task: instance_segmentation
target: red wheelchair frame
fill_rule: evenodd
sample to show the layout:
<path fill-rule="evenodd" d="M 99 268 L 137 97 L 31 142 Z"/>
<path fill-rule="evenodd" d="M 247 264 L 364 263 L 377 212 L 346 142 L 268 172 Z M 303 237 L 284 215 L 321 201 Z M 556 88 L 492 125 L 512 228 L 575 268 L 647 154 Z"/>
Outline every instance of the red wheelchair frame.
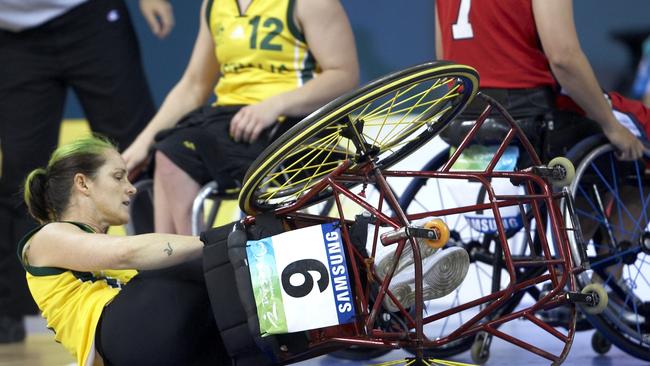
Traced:
<path fill-rule="evenodd" d="M 426 359 L 424 350 L 484 331 L 558 364 L 565 359 L 570 349 L 575 334 L 576 302 L 589 303 L 592 299 L 576 292 L 574 276 L 586 268 L 574 265 L 567 235 L 574 235 L 574 230 L 565 226 L 559 207 L 559 200 L 571 200 L 567 190 L 555 193 L 549 183 L 562 173 L 557 167 L 543 166 L 534 149 L 516 123 L 503 107 L 490 98 L 479 94 L 489 104 L 441 171 L 408 171 L 379 169 L 370 158 L 365 163 L 353 165 L 351 161 L 344 162 L 312 187 L 292 204 L 274 210 L 275 215 L 281 217 L 293 228 L 313 224 L 336 221 L 340 222 L 356 295 L 357 319 L 353 324 L 309 331 L 310 352 L 351 345 L 373 347 L 406 348 L 412 350 L 418 363 Z M 538 225 L 533 229 L 541 245 L 541 254 L 521 258 L 513 256 L 508 244 L 500 247 L 510 280 L 508 287 L 440 312 L 425 316 L 423 298 L 422 261 L 416 239 L 411 236 L 396 243 L 395 253 L 399 258 L 406 245 L 410 245 L 413 253 L 415 272 L 415 309 L 405 309 L 388 289 L 397 265 L 396 260 L 383 280 L 375 273 L 373 262 L 379 240 L 378 227 L 384 226 L 396 229 L 409 227 L 412 221 L 429 217 L 441 217 L 479 210 L 491 210 L 496 220 L 498 237 L 501 243 L 509 243 L 501 217 L 500 209 L 509 206 L 528 207 L 537 222 L 543 222 L 547 214 L 553 245 L 549 241 L 545 225 Z M 391 177 L 424 178 L 439 178 L 453 180 L 467 180 L 481 183 L 488 194 L 489 202 L 406 215 L 386 179 Z M 500 114 L 510 127 L 509 131 L 484 171 L 452 171 L 452 166 L 467 148 L 482 125 L 493 112 Z M 375 226 L 371 252 L 366 258 L 353 246 L 348 227 L 353 222 L 344 212 L 342 200 L 343 196 L 373 215 Z M 554 353 L 499 330 L 499 326 L 515 319 L 526 319 L 564 344 L 561 351 Z M 481 308 L 477 314 L 453 331 L 440 339 L 427 339 L 423 330 L 425 325 L 473 307 Z M 519 292 L 548 281 L 553 288 L 530 306 L 491 318 L 491 314 Z M 509 145 L 516 141 L 531 160 L 534 167 L 517 171 L 496 171 L 495 167 Z M 381 329 L 376 322 L 386 295 L 397 305 L 408 329 Z M 315 197 L 326 189 L 330 190 L 336 203 L 337 217 L 328 217 L 298 212 L 312 202 Z M 564 332 L 536 317 L 535 312 L 564 305 L 570 306 L 570 316 Z M 491 178 L 506 178 L 526 188 L 527 193 L 520 195 L 502 195 L 495 193 L 490 184 Z M 374 205 L 361 194 L 352 193 L 351 186 L 366 185 L 373 185 L 379 193 L 378 203 Z M 544 269 L 544 273 L 517 283 L 516 269 L 521 267 L 538 267 Z M 364 286 L 363 276 L 367 283 L 374 281 L 380 288 L 372 302 L 369 286 Z M 295 359 L 304 359 L 304 355 L 292 355 L 284 360 L 288 363 Z M 248 216 L 242 221 L 247 225 L 255 222 L 254 216 Z"/>

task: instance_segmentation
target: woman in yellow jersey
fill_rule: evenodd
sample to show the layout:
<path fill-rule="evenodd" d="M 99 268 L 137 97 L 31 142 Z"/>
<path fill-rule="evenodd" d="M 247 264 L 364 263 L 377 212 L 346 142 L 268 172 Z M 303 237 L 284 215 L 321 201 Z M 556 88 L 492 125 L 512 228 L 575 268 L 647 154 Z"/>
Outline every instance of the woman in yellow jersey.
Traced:
<path fill-rule="evenodd" d="M 204 0 L 200 17 L 200 26 L 194 50 L 185 73 L 166 98 L 158 113 L 123 155 L 129 170 L 136 170 L 144 164 L 151 147 L 155 147 L 154 198 L 155 229 L 159 232 L 190 233 L 191 204 L 202 184 L 215 179 L 221 188 L 231 188 L 241 181 L 248 167 L 272 139 L 300 119 L 336 97 L 356 86 L 358 79 L 358 64 L 352 31 L 344 10 L 338 0 Z M 204 107 L 214 89 L 216 103 Z M 172 131 L 166 130 L 177 125 Z"/>
<path fill-rule="evenodd" d="M 222 345 L 210 308 L 199 260 L 204 246 L 198 237 L 167 234 L 149 234 L 126 237 L 109 236 L 105 234 L 110 225 L 122 225 L 129 220 L 129 203 L 136 190 L 128 180 L 125 162 L 112 144 L 100 138 L 89 137 L 58 148 L 53 154 L 46 168 L 39 168 L 30 173 L 25 182 L 24 197 L 30 212 L 42 224 L 21 240 L 18 254 L 27 272 L 27 280 L 31 293 L 55 335 L 55 339 L 74 355 L 79 365 L 207 365 L 230 364 Z"/>

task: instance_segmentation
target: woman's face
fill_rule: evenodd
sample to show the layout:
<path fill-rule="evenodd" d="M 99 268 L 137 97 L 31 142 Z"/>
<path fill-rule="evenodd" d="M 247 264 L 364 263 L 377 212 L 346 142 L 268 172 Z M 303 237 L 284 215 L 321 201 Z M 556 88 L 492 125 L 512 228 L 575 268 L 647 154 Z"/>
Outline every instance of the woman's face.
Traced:
<path fill-rule="evenodd" d="M 118 152 L 112 149 L 105 152 L 106 163 L 100 167 L 95 178 L 91 180 L 89 186 L 99 220 L 103 221 L 109 225 L 121 225 L 127 223 L 130 215 L 129 208 L 131 197 L 135 194 L 136 190 L 127 177 L 126 165 Z"/>

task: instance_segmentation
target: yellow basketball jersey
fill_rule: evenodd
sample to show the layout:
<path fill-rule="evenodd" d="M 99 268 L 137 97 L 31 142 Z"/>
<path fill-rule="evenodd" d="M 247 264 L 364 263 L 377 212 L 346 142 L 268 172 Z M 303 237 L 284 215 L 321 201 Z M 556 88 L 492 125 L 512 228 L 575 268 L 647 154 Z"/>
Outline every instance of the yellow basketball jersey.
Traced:
<path fill-rule="evenodd" d="M 215 90 L 217 97 L 217 105 L 236 105 L 256 103 L 275 95 L 301 87 L 304 83 L 314 77 L 318 70 L 315 60 L 309 50 L 304 37 L 294 22 L 293 12 L 295 0 L 252 0 L 246 11 L 240 11 L 237 0 L 210 0 L 207 7 L 207 20 L 216 48 L 216 56 L 220 66 L 221 75 Z"/>
<path fill-rule="evenodd" d="M 121 287 L 138 273 L 134 270 L 124 270 L 93 272 L 80 272 L 57 268 L 47 267 L 34 267 L 29 265 L 23 256 L 23 248 L 29 240 L 42 226 L 25 235 L 18 245 L 19 256 L 24 267 L 27 272 L 26 277 L 30 291 L 43 316 L 47 321 L 47 325 L 55 334 L 55 340 L 63 345 L 76 359 L 79 366 L 93 365 L 95 353 L 94 341 L 97 324 L 104 308 L 119 292 Z M 89 232 L 93 232 L 90 228 L 83 224 L 72 223 Z"/>

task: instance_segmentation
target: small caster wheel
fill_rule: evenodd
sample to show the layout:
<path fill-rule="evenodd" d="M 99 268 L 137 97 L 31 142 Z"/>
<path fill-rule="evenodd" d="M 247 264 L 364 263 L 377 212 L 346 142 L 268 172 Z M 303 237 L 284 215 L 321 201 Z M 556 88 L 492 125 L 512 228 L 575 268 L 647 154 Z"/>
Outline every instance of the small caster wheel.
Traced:
<path fill-rule="evenodd" d="M 553 170 L 553 174 L 551 174 L 550 179 L 553 186 L 558 187 L 562 187 L 570 185 L 573 180 L 575 176 L 575 169 L 572 162 L 566 158 L 562 157 L 556 157 L 549 162 L 547 166 Z"/>
<path fill-rule="evenodd" d="M 587 313 L 593 315 L 599 314 L 603 312 L 606 308 L 608 303 L 608 295 L 603 286 L 599 284 L 593 283 L 584 287 L 581 292 L 583 294 L 592 294 L 595 298 L 595 305 L 586 304 L 582 306 L 582 310 Z"/>
<path fill-rule="evenodd" d="M 603 336 L 600 332 L 597 331 L 592 334 L 591 344 L 594 351 L 599 354 L 603 355 L 610 351 L 612 344 L 608 339 Z"/>
<path fill-rule="evenodd" d="M 481 365 L 485 364 L 488 361 L 490 353 L 489 347 L 491 339 L 487 337 L 489 337 L 486 333 L 482 332 L 477 334 L 474 342 L 471 347 L 470 352 L 472 360 L 475 363 Z"/>
<path fill-rule="evenodd" d="M 425 244 L 434 249 L 438 249 L 443 247 L 448 241 L 450 237 L 450 232 L 448 227 L 442 219 L 436 218 L 425 223 L 424 226 L 425 229 L 433 230 L 437 233 L 438 239 L 425 239 L 424 242 Z"/>

